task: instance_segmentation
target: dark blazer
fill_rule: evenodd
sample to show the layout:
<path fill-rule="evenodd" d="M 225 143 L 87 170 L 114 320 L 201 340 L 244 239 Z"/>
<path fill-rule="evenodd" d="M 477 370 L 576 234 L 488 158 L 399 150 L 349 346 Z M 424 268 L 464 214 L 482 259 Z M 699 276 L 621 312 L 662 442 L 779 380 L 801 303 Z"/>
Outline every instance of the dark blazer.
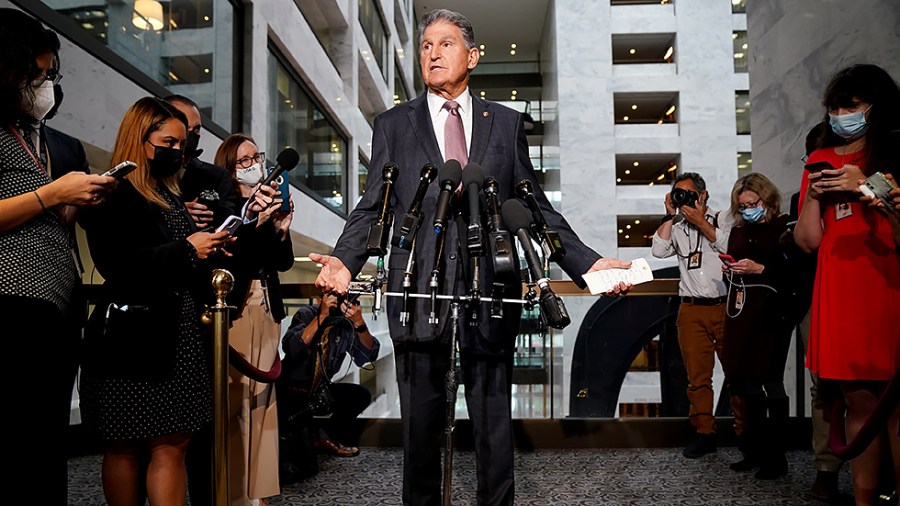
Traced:
<path fill-rule="evenodd" d="M 226 298 L 228 304 L 238 309 L 229 312 L 232 320 L 238 318 L 241 314 L 251 281 L 255 279 L 261 279 L 265 281 L 267 297 L 273 319 L 280 323 L 286 316 L 278 273 L 288 271 L 293 265 L 294 259 L 290 235 L 282 241 L 270 220 L 257 229 L 255 222 L 243 225 L 238 230 L 236 234 L 237 240 L 226 248 L 233 256 L 224 258 L 224 267 L 233 274 L 235 279 L 233 288 Z"/>
<path fill-rule="evenodd" d="M 197 294 L 211 292 L 209 262 L 198 260 L 192 245 L 186 239 L 174 240 L 165 224 L 159 208 L 145 200 L 127 180 L 123 180 L 101 205 L 82 210 L 79 222 L 86 232 L 89 249 L 97 269 L 105 281 L 89 326 L 94 322 L 112 301 L 118 304 L 141 305 L 160 310 L 155 314 L 162 319 L 161 326 L 174 330 L 177 324 L 178 306 L 175 292 L 190 290 Z M 197 295 L 195 310 L 199 318 L 202 308 L 202 297 Z M 181 204 L 179 210 L 185 214 L 193 233 L 197 229 Z"/>
<path fill-rule="evenodd" d="M 359 272 L 367 260 L 366 245 L 368 228 L 377 215 L 382 191 L 381 168 L 388 162 L 396 163 L 400 171 L 395 182 L 392 202 L 395 215 L 395 234 L 401 218 L 411 204 L 418 185 L 421 168 L 428 162 L 440 168 L 444 162 L 436 140 L 426 99 L 425 95 L 397 106 L 377 117 L 374 124 L 372 158 L 364 196 L 350 215 L 333 252 L 354 274 Z M 469 162 L 481 164 L 486 177 L 494 177 L 499 183 L 500 202 L 513 197 L 515 183 L 525 177 L 532 181 L 536 197 L 550 226 L 559 232 L 567 252 L 560 265 L 580 287 L 585 285 L 581 277 L 600 256 L 581 241 L 563 217 L 553 209 L 537 181 L 529 158 L 528 147 L 521 114 L 509 108 L 472 96 L 473 124 Z M 521 305 L 504 308 L 504 320 L 491 320 L 488 306 L 483 304 L 478 332 L 464 332 L 460 341 L 462 347 L 471 351 L 492 353 L 509 347 L 517 332 Z M 429 302 L 424 299 L 411 299 L 411 322 L 405 327 L 399 324 L 401 300 L 392 296 L 387 302 L 391 336 L 396 340 L 430 340 L 440 336 L 449 319 L 449 302 L 440 302 L 440 324 L 435 328 L 428 323 Z M 431 230 L 439 188 L 438 183 L 432 183 L 421 207 L 425 217 L 417 237 L 414 292 L 429 293 L 428 284 L 435 254 L 435 235 Z M 466 294 L 468 269 L 461 264 L 458 220 L 452 220 L 446 231 L 444 275 L 439 294 Z M 392 248 L 389 259 L 388 287 L 390 291 L 400 291 L 409 251 Z M 490 287 L 493 275 L 489 259 L 482 261 L 482 287 Z M 520 299 L 521 286 L 511 286 L 507 294 Z M 454 204 L 455 214 L 466 205 Z"/>

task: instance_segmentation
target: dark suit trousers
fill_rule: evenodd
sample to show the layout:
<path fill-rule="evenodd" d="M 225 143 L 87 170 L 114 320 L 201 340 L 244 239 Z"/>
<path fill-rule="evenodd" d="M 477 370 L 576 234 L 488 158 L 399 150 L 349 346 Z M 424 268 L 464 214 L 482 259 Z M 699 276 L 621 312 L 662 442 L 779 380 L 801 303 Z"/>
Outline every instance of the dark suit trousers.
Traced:
<path fill-rule="evenodd" d="M 445 445 L 444 431 L 446 424 L 447 403 L 445 377 L 450 365 L 450 353 L 448 341 L 423 343 L 395 342 L 395 358 L 401 405 L 404 453 L 403 504 L 418 506 L 442 504 L 442 450 Z M 470 420 L 472 424 L 476 453 L 477 505 L 512 505 L 514 500 L 513 445 L 511 425 L 511 386 L 512 354 L 505 355 L 501 358 L 462 354 L 460 358 L 462 376 Z"/>

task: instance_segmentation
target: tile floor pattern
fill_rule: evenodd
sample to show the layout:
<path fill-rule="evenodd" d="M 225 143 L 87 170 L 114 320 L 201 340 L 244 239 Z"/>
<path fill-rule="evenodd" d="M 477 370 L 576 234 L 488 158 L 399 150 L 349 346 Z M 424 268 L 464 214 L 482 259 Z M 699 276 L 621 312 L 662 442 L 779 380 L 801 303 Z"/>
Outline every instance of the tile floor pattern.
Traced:
<path fill-rule="evenodd" d="M 718 453 L 694 460 L 683 458 L 677 448 L 657 449 L 567 449 L 518 452 L 516 456 L 516 504 L 524 506 L 564 505 L 569 506 L 718 505 L 727 506 L 823 505 L 806 495 L 814 476 L 811 451 L 794 451 L 789 453 L 790 470 L 787 476 L 773 481 L 758 481 L 750 474 L 732 472 L 726 465 L 740 458 L 736 448 L 720 448 Z M 401 505 L 402 451 L 397 448 L 363 448 L 361 455 L 355 458 L 320 457 L 320 473 L 310 479 L 285 487 L 282 495 L 270 500 L 270 506 Z M 69 504 L 77 506 L 99 506 L 104 504 L 99 476 L 101 456 L 89 455 L 69 459 Z M 454 454 L 453 505 L 474 505 L 475 476 L 473 451 L 459 451 Z M 846 465 L 841 474 L 841 490 L 846 494 L 847 504 L 852 504 L 850 477 Z"/>

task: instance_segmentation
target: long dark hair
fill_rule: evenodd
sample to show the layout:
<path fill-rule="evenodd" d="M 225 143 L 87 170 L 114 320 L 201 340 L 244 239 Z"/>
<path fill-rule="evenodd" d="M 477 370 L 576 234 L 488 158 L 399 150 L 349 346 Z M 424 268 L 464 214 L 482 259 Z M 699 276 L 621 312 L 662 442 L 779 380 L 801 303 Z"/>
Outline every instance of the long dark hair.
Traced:
<path fill-rule="evenodd" d="M 865 134 L 866 164 L 866 172 L 885 171 L 891 172 L 896 176 L 898 172 L 896 149 L 896 143 L 900 136 L 900 88 L 894 79 L 884 70 L 876 65 L 866 64 L 858 64 L 843 69 L 833 76 L 825 90 L 822 103 L 826 109 L 823 122 L 829 126 L 828 110 L 851 106 L 854 98 L 872 105 L 867 116 L 868 129 Z M 827 147 L 828 134 L 834 135 L 830 127 L 824 129 L 818 147 Z"/>
<path fill-rule="evenodd" d="M 58 66 L 58 57 L 60 42 L 56 33 L 43 27 L 40 22 L 21 11 L 10 8 L 0 8 L 0 64 L 0 126 L 8 126 L 23 122 L 33 121 L 24 109 L 23 103 L 35 99 L 30 83 L 40 75 L 41 71 L 37 66 L 36 61 L 39 56 L 52 53 L 54 57 L 54 66 Z"/>

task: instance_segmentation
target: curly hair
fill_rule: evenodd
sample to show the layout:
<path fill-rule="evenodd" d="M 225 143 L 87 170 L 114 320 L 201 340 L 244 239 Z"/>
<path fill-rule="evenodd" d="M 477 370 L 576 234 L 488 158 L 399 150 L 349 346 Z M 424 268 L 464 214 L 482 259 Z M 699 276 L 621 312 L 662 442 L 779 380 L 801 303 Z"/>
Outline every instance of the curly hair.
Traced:
<path fill-rule="evenodd" d="M 5 126 L 15 125 L 21 122 L 32 122 L 33 120 L 25 111 L 24 104 L 34 99 L 34 93 L 29 83 L 42 74 L 37 65 L 37 58 L 48 53 L 53 53 L 54 66 L 58 68 L 59 39 L 55 32 L 46 28 L 37 20 L 21 11 L 10 8 L 0 8 L 0 45 L 3 49 L 0 53 L 0 125 Z"/>

